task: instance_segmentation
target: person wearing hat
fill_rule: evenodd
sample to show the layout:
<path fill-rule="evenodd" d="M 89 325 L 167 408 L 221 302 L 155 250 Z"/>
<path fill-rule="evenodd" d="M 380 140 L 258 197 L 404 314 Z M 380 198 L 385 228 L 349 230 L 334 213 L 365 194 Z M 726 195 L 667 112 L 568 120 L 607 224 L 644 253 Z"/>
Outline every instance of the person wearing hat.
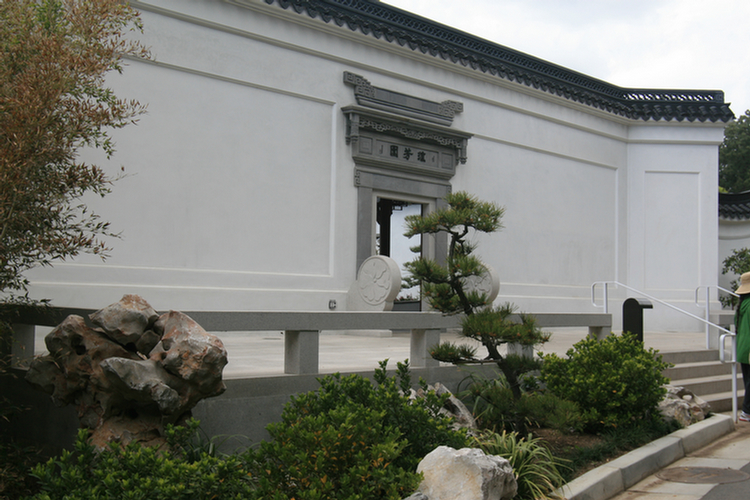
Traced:
<path fill-rule="evenodd" d="M 741 411 L 739 416 L 739 420 L 745 422 L 750 422 L 750 299 L 750 272 L 741 275 L 739 288 L 735 292 L 739 296 L 739 304 L 735 316 L 736 348 L 737 359 L 741 366 L 745 391 L 745 395 Z"/>

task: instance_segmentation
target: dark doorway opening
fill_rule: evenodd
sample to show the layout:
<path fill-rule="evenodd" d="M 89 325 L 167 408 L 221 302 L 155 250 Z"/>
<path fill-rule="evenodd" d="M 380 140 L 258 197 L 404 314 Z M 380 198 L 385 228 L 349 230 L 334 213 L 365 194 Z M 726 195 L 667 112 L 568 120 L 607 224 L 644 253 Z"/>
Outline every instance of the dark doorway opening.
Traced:
<path fill-rule="evenodd" d="M 409 215 L 421 215 L 425 208 L 423 204 L 400 200 L 378 197 L 376 209 L 376 254 L 393 258 L 399 266 L 403 278 L 407 275 L 404 265 L 421 254 L 413 252 L 411 247 L 421 247 L 421 238 L 414 237 L 408 238 L 404 237 L 405 227 L 405 217 Z M 420 291 L 418 286 L 407 289 L 403 287 L 394 304 L 394 310 L 421 310 L 420 299 Z"/>

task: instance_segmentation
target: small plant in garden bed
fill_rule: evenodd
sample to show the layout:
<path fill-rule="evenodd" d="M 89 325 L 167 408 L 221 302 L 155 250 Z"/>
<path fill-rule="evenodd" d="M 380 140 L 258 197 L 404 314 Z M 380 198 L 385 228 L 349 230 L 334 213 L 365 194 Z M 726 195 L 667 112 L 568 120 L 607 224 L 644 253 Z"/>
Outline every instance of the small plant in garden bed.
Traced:
<path fill-rule="evenodd" d="M 459 395 L 472 411 L 480 427 L 497 431 L 513 431 L 520 420 L 532 428 L 542 427 L 556 429 L 564 433 L 575 433 L 581 431 L 581 417 L 577 404 L 563 399 L 551 393 L 537 390 L 532 387 L 522 393 L 518 400 L 514 397 L 503 376 L 489 378 L 472 374 L 468 379 L 468 386 Z"/>
<path fill-rule="evenodd" d="M 501 456 L 509 461 L 517 478 L 518 490 L 517 494 L 514 498 L 518 500 L 530 500 L 550 498 L 560 498 L 553 495 L 554 491 L 565 484 L 565 475 L 563 471 L 567 468 L 566 461 L 555 456 L 551 451 L 541 440 L 530 435 L 524 438 L 516 433 L 508 433 L 504 431 L 502 433 L 486 432 L 475 439 L 475 444 L 487 454 Z"/>
<path fill-rule="evenodd" d="M 563 475 L 566 482 L 571 480 L 617 457 L 651 442 L 679 429 L 679 425 L 675 422 L 668 423 L 662 420 L 643 421 L 633 426 L 608 430 L 599 434 L 582 434 L 566 435 L 552 429 L 538 429 L 533 432 L 555 456 L 565 462 L 567 467 L 563 469 Z"/>
<path fill-rule="evenodd" d="M 395 376 L 389 377 L 386 370 L 387 364 L 387 360 L 380 362 L 374 374 L 375 383 L 357 374 L 342 377 L 339 373 L 319 378 L 320 388 L 314 391 L 292 397 L 285 407 L 281 417 L 283 422 L 290 425 L 309 415 L 321 415 L 339 408 L 381 414 L 382 424 L 396 429 L 407 441 L 407 446 L 394 463 L 408 470 L 415 470 L 419 461 L 436 447 L 442 445 L 460 448 L 466 445 L 468 438 L 465 432 L 451 429 L 452 419 L 438 413 L 448 395 L 440 397 L 428 390 L 424 381 L 419 380 L 426 397 L 410 400 L 408 395 L 412 385 L 408 362 L 398 363 Z"/>

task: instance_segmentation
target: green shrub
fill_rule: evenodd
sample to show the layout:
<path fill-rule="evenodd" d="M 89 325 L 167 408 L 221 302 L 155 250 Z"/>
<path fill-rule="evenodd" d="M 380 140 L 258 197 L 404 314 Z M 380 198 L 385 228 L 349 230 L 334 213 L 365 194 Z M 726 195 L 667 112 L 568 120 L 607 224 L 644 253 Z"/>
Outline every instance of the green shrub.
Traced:
<path fill-rule="evenodd" d="M 282 421 L 266 427 L 273 440 L 262 444 L 254 457 L 261 497 L 277 500 L 294 498 L 298 500 L 329 499 L 400 499 L 410 495 L 418 486 L 421 477 L 415 472 L 420 460 L 440 444 L 462 449 L 470 441 L 465 433 L 451 429 L 451 420 L 438 414 L 444 400 L 431 392 L 423 399 L 410 400 L 406 394 L 412 387 L 407 363 L 398 363 L 397 377 L 389 377 L 386 372 L 387 361 L 382 361 L 375 374 L 376 385 L 360 375 L 343 376 L 334 374 L 319 379 L 320 386 L 318 390 L 293 397 L 283 410 Z"/>
<path fill-rule="evenodd" d="M 578 405 L 574 402 L 563 399 L 550 392 L 525 393 L 518 403 L 518 412 L 526 417 L 531 423 L 541 427 L 558 430 L 564 433 L 576 433 L 582 430 L 581 414 Z"/>
<path fill-rule="evenodd" d="M 452 419 L 438 413 L 445 399 L 425 390 L 426 397 L 410 400 L 407 395 L 411 387 L 411 382 L 408 362 L 397 364 L 397 372 L 395 377 L 389 377 L 386 372 L 387 360 L 381 362 L 374 375 L 375 385 L 366 378 L 356 374 L 343 377 L 339 374 L 330 375 L 319 379 L 320 389 L 292 397 L 282 413 L 282 421 L 289 423 L 294 422 L 307 415 L 317 415 L 324 414 L 336 408 L 350 408 L 354 405 L 363 407 L 370 411 L 383 415 L 382 425 L 398 430 L 408 443 L 401 454 L 395 461 L 396 465 L 406 470 L 415 470 L 420 460 L 437 446 L 444 445 L 459 449 L 465 446 L 468 441 L 465 432 L 451 429 Z M 426 384 L 420 380 L 421 385 L 426 389 Z"/>
<path fill-rule="evenodd" d="M 518 422 L 524 422 L 524 428 L 528 425 L 556 429 L 566 433 L 581 431 L 581 415 L 577 404 L 563 399 L 549 392 L 530 391 L 522 393 L 520 399 L 515 399 L 503 376 L 491 379 L 472 375 L 470 386 L 459 394 L 472 410 L 479 426 L 484 429 L 496 431 L 518 431 Z"/>
<path fill-rule="evenodd" d="M 516 403 L 511 391 L 502 375 L 495 378 L 485 378 L 480 376 L 472 375 L 471 380 L 466 390 L 462 391 L 458 394 L 472 412 L 479 428 L 496 431 L 505 429 L 513 431 L 513 425 L 516 420 Z"/>
<path fill-rule="evenodd" d="M 532 500 L 548 498 L 563 498 L 554 496 L 553 492 L 566 483 L 562 472 L 565 467 L 564 461 L 554 457 L 548 448 L 542 445 L 538 438 L 534 438 L 530 435 L 526 438 L 519 438 L 518 433 L 507 433 L 503 430 L 502 434 L 496 433 L 486 433 L 475 439 L 477 444 L 486 454 L 501 456 L 509 461 L 516 475 L 518 487 L 518 492 L 514 499 L 521 500 Z"/>
<path fill-rule="evenodd" d="M 382 499 L 399 500 L 411 494 L 419 485 L 421 476 L 412 471 L 407 471 L 394 463 L 407 445 L 398 430 L 383 423 L 383 413 L 373 411 L 357 404 L 345 402 L 340 406 L 320 414 L 308 414 L 293 420 L 269 425 L 267 429 L 273 438 L 271 442 L 262 442 L 255 458 L 258 478 L 260 498 L 278 500 L 295 499 L 299 500 L 342 499 L 377 500 Z"/>
<path fill-rule="evenodd" d="M 601 441 L 594 445 L 586 447 L 578 446 L 565 452 L 561 452 L 566 461 L 570 464 L 570 468 L 564 471 L 566 482 L 573 479 L 577 471 L 583 468 L 587 468 L 593 463 L 602 462 L 647 444 L 679 429 L 679 425 L 676 421 L 668 422 L 661 419 L 652 419 L 638 422 L 634 425 L 628 427 L 608 429 L 601 434 Z"/>
<path fill-rule="evenodd" d="M 585 428 L 590 431 L 598 431 L 609 428 L 632 426 L 641 420 L 656 418 L 658 404 L 667 390 L 662 386 L 669 381 L 661 372 L 669 366 L 654 349 L 646 350 L 633 334 L 626 333 L 621 336 L 611 335 L 602 340 L 587 338 L 575 344 L 567 353 L 567 358 L 561 358 L 554 354 L 543 355 L 542 378 L 549 390 L 561 398 L 575 402 L 580 408 Z"/>
<path fill-rule="evenodd" d="M 233 441 L 236 451 L 247 448 L 251 444 L 248 438 L 240 435 L 225 435 L 209 436 L 200 426 L 200 422 L 193 418 L 189 418 L 185 425 L 167 426 L 165 430 L 165 438 L 170 450 L 174 456 L 189 462 L 200 461 L 204 455 L 215 457 L 226 457 L 230 455 L 219 450 L 225 447 Z"/>
<path fill-rule="evenodd" d="M 88 434 L 86 430 L 80 430 L 75 446 L 75 452 L 64 451 L 59 459 L 53 459 L 34 468 L 32 473 L 39 481 L 41 492 L 32 498 L 38 500 L 61 500 L 146 499 L 150 500 L 237 499 L 257 499 L 246 468 L 239 456 L 229 456 L 223 459 L 204 454 L 199 460 L 192 462 L 177 458 L 167 451 L 161 451 L 153 447 L 143 447 L 135 443 L 125 446 L 114 444 L 98 453 L 87 441 Z"/>

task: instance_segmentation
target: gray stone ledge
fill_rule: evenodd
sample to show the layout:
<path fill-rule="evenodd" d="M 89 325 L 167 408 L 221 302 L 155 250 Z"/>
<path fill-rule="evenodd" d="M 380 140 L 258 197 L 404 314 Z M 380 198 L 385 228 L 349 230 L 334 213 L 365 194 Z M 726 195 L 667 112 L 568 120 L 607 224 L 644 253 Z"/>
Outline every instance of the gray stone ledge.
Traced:
<path fill-rule="evenodd" d="M 620 493 L 659 470 L 695 451 L 709 444 L 716 439 L 734 430 L 734 422 L 730 416 L 716 414 L 705 420 L 677 431 L 622 456 L 575 479 L 563 487 L 558 493 L 562 493 L 567 500 L 606 500 Z"/>

